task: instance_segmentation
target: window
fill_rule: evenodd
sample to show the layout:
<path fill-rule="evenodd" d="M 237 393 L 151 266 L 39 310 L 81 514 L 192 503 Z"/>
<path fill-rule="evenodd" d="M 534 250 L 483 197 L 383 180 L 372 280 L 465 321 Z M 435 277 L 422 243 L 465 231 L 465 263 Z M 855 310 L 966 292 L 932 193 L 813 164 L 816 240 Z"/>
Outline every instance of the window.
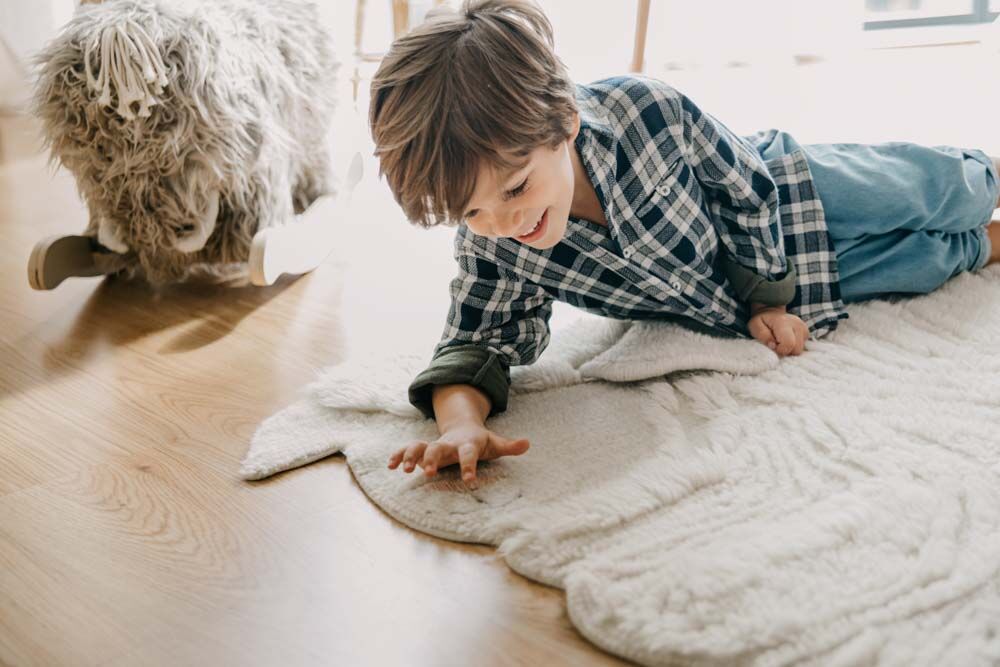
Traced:
<path fill-rule="evenodd" d="M 1000 0 L 865 0 L 865 30 L 879 30 L 883 29 L 965 24 L 979 24 L 992 22 L 1000 12 Z"/>

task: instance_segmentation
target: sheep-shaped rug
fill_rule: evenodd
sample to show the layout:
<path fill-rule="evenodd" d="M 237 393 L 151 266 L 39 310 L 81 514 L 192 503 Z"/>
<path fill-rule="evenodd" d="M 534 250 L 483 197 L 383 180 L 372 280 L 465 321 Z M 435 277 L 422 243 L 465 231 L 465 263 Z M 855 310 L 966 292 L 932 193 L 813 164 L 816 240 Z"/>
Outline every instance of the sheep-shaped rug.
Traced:
<path fill-rule="evenodd" d="M 316 267 L 331 251 L 337 204 L 337 179 L 330 131 L 336 104 L 336 58 L 315 4 L 301 1 L 226 0 L 192 3 L 145 0 L 112 0 L 80 7 L 70 23 L 35 57 L 36 78 L 31 110 L 39 118 L 51 160 L 68 168 L 88 209 L 89 222 L 81 235 L 51 237 L 37 243 L 29 260 L 29 280 L 36 289 L 53 289 L 67 277 L 116 273 L 161 285 L 195 277 L 269 285 L 282 273 L 302 273 Z M 360 179 L 361 159 L 356 154 L 347 183 Z"/>

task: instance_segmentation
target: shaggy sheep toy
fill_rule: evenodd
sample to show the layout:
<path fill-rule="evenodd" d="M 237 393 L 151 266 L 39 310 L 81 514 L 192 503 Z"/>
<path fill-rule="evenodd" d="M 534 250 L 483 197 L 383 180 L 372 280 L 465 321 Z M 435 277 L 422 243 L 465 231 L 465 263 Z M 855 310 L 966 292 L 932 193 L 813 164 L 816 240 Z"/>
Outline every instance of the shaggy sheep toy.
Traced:
<path fill-rule="evenodd" d="M 335 181 L 329 132 L 335 106 L 336 61 L 315 4 L 300 1 L 222 0 L 184 4 L 167 0 L 115 0 L 82 6 L 58 36 L 36 57 L 37 78 L 32 107 L 41 122 L 50 157 L 71 171 L 90 215 L 83 235 L 54 237 L 38 242 L 29 261 L 29 279 L 35 289 L 52 289 L 68 276 L 119 273 L 160 285 L 196 276 L 229 281 L 242 275 L 256 284 L 271 284 L 281 272 L 299 273 L 313 269 L 331 250 Z M 355 156 L 352 179 L 360 178 L 360 156 Z"/>

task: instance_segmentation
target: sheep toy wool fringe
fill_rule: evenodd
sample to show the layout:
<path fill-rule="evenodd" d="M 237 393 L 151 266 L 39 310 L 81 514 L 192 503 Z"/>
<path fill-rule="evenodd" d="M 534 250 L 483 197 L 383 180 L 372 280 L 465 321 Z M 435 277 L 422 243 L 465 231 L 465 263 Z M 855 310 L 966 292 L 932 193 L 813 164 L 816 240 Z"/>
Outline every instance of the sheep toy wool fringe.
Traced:
<path fill-rule="evenodd" d="M 256 231 L 288 223 L 321 195 L 336 195 L 330 129 L 336 105 L 336 62 L 331 42 L 313 2 L 291 1 L 221 0 L 188 4 L 153 0 L 115 0 L 81 7 L 71 21 L 34 59 L 36 74 L 31 110 L 40 118 L 49 159 L 68 168 L 90 213 L 84 233 L 114 253 L 125 277 L 142 277 L 155 286 L 195 276 L 231 280 L 245 267 Z"/>

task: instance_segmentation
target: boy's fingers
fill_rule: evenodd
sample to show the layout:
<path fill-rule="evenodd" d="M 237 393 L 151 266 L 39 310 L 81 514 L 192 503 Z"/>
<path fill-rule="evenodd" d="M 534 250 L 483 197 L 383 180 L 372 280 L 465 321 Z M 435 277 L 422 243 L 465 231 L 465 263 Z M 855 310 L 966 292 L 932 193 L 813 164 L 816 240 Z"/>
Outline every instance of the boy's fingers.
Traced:
<path fill-rule="evenodd" d="M 797 335 L 790 324 L 785 321 L 783 321 L 775 327 L 774 332 L 775 337 L 778 347 L 778 352 L 782 354 L 788 354 L 796 347 Z"/>
<path fill-rule="evenodd" d="M 771 329 L 759 318 L 749 323 L 749 331 L 754 338 L 760 342 L 767 345 L 773 350 L 777 346 Z"/>
<path fill-rule="evenodd" d="M 405 472 L 411 472 L 414 468 L 417 462 L 422 458 L 423 450 L 426 448 L 427 444 L 423 442 L 418 442 L 408 447 L 403 459 Z"/>
<path fill-rule="evenodd" d="M 437 443 L 433 443 L 427 447 L 424 453 L 423 462 L 423 468 L 425 473 L 429 475 L 434 473 L 440 465 L 444 445 Z"/>
<path fill-rule="evenodd" d="M 529 440 L 525 439 L 511 440 L 500 437 L 495 437 L 493 444 L 494 450 L 498 456 L 517 455 L 522 454 L 528 450 L 530 446 Z"/>
<path fill-rule="evenodd" d="M 397 466 L 402 460 L 408 448 L 409 447 L 403 447 L 398 450 L 391 455 L 389 459 L 389 468 L 393 468 Z"/>
<path fill-rule="evenodd" d="M 424 472 L 427 473 L 433 453 L 435 445 L 431 442 L 425 449 L 419 462 L 422 467 Z"/>
<path fill-rule="evenodd" d="M 477 456 L 477 450 L 474 444 L 469 443 L 458 446 L 459 459 L 463 480 L 467 482 L 475 480 L 475 472 Z"/>
<path fill-rule="evenodd" d="M 808 327 L 803 323 L 797 327 L 798 331 L 797 342 L 793 354 L 798 355 L 802 353 L 809 336 Z"/>

